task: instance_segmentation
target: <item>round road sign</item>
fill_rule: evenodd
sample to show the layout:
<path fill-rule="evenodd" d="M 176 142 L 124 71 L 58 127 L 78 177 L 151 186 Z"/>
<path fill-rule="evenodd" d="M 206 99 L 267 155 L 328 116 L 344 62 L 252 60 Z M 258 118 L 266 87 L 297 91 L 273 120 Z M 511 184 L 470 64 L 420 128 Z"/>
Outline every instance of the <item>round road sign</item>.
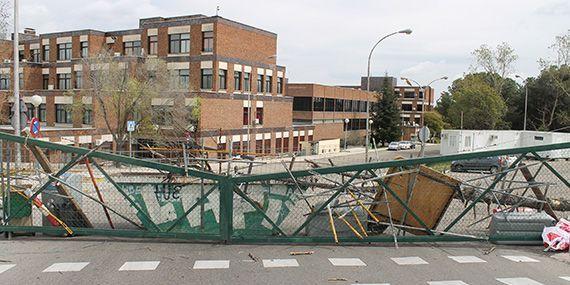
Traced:
<path fill-rule="evenodd" d="M 30 122 L 30 131 L 31 135 L 35 138 L 39 136 L 40 130 L 40 123 L 39 119 L 34 117 Z"/>

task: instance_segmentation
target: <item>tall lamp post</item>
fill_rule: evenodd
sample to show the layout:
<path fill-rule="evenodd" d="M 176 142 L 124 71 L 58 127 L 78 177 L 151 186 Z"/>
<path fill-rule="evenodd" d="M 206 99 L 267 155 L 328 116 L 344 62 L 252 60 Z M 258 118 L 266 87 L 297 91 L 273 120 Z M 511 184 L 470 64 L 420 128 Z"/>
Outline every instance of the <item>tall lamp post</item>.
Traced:
<path fill-rule="evenodd" d="M 403 80 L 409 85 L 413 87 L 412 82 L 416 84 L 418 87 L 418 91 L 419 93 L 422 88 L 423 90 L 423 94 L 421 104 L 422 108 L 420 116 L 420 126 L 422 130 L 424 127 L 424 123 L 425 101 L 426 93 L 425 91 L 430 88 L 432 83 L 442 80 L 446 80 L 448 79 L 447 75 L 442 77 L 438 78 L 431 81 L 426 85 L 422 87 L 418 82 L 412 79 L 404 77 L 401 77 L 401 80 Z M 424 156 L 425 148 L 425 142 L 426 138 L 422 138 L 420 154 L 420 158 Z M 425 132 L 421 132 L 424 133 L 425 135 Z"/>
<path fill-rule="evenodd" d="M 523 129 L 525 131 L 526 131 L 527 121 L 527 115 L 528 97 L 528 79 L 524 79 L 520 76 L 519 75 L 515 75 L 516 78 L 523 79 L 523 83 L 525 84 L 525 97 L 524 110 Z"/>
<path fill-rule="evenodd" d="M 19 26 L 19 0 L 14 0 L 14 22 L 13 45 L 13 74 L 14 82 L 13 86 L 14 96 L 14 114 L 13 114 L 15 123 L 14 132 L 15 136 L 20 136 L 22 127 L 20 124 L 21 107 L 20 105 L 19 82 L 19 36 L 18 32 Z M 15 168 L 18 169 L 20 168 L 21 160 L 21 148 L 20 144 L 15 144 Z"/>
<path fill-rule="evenodd" d="M 375 43 L 370 52 L 368 57 L 367 68 L 367 91 L 370 92 L 370 71 L 371 59 L 373 52 L 380 42 L 389 37 L 398 34 L 406 34 L 408 35 L 412 33 L 412 29 L 406 29 L 402 30 L 388 34 L 381 38 Z M 368 123 L 366 125 L 366 135 L 365 144 L 366 142 L 365 151 L 365 162 L 368 162 L 368 152 L 370 137 L 370 127 Z M 366 121 L 368 122 L 370 119 L 370 101 L 367 101 L 366 108 Z"/>

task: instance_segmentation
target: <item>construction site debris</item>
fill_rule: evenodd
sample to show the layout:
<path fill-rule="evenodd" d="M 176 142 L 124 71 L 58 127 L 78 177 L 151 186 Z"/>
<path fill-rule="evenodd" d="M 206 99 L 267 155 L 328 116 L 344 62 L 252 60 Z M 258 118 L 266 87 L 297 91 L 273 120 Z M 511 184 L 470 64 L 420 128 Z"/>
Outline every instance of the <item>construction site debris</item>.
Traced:
<path fill-rule="evenodd" d="M 543 231 L 542 236 L 545 248 L 545 251 L 568 251 L 570 247 L 570 221 L 562 218 L 555 226 L 551 227 L 545 227 Z"/>

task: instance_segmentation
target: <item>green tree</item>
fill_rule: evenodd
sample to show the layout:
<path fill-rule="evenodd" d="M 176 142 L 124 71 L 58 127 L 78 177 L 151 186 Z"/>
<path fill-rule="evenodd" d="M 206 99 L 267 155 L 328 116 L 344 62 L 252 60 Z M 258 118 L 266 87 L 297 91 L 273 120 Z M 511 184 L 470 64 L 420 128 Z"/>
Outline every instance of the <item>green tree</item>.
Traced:
<path fill-rule="evenodd" d="M 455 102 L 452 95 L 448 91 L 444 91 L 441 95 L 436 104 L 435 109 L 442 117 L 444 122 L 447 124 L 445 125 L 451 125 L 450 114 L 450 110 L 452 106 Z"/>
<path fill-rule="evenodd" d="M 429 111 L 431 112 L 426 112 L 424 115 L 424 124 L 429 128 L 431 133 L 433 137 L 439 137 L 444 127 L 445 123 L 441 114 L 436 111 Z"/>
<path fill-rule="evenodd" d="M 475 61 L 475 65 L 471 67 L 473 72 L 481 69 L 488 74 L 493 75 L 488 79 L 490 80 L 489 84 L 497 93 L 501 92 L 506 79 L 509 75 L 514 73 L 515 69 L 514 67 L 518 57 L 514 51 L 514 50 L 508 43 L 503 42 L 493 49 L 484 44 L 472 52 Z"/>
<path fill-rule="evenodd" d="M 543 131 L 551 131 L 561 129 L 568 132 L 570 129 L 562 129 L 570 125 L 570 95 L 568 92 L 570 89 L 570 66 L 566 65 L 558 66 L 553 65 L 541 71 L 540 75 L 535 79 L 528 80 L 529 95 L 528 102 L 527 129 L 531 129 Z M 524 101 L 518 105 L 522 111 L 524 107 Z"/>
<path fill-rule="evenodd" d="M 371 131 L 371 135 L 377 142 L 381 142 L 383 146 L 388 142 L 397 140 L 401 137 L 400 118 L 400 111 L 397 102 L 397 97 L 394 93 L 394 91 L 389 81 L 385 79 L 382 86 L 381 93 L 376 95 L 377 99 L 371 107 L 372 111 L 371 117 L 373 121 Z"/>
<path fill-rule="evenodd" d="M 463 116 L 463 129 L 494 129 L 504 126 L 503 120 L 506 110 L 506 106 L 504 101 L 500 94 L 481 77 L 476 74 L 470 74 L 462 78 L 454 81 L 450 90 L 455 102 L 452 106 L 449 112 L 450 120 L 454 128 L 459 128 L 461 125 L 461 119 Z"/>

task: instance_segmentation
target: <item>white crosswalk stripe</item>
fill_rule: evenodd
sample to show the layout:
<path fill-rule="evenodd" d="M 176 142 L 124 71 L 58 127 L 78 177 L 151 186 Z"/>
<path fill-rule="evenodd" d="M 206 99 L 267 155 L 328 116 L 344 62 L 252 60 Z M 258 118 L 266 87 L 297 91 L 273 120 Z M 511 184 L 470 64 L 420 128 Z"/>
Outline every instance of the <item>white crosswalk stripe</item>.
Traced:
<path fill-rule="evenodd" d="M 475 256 L 449 256 L 447 257 L 459 263 L 485 263 L 486 261 L 482 259 Z"/>
<path fill-rule="evenodd" d="M 560 276 L 561 279 L 568 281 L 570 281 L 570 276 Z M 0 272 L 1 274 L 1 270 Z"/>
<path fill-rule="evenodd" d="M 43 272 L 76 272 L 80 271 L 86 266 L 90 263 L 88 262 L 74 262 L 72 263 L 55 263 L 43 270 Z"/>
<path fill-rule="evenodd" d="M 501 256 L 512 261 L 517 262 L 540 262 L 537 260 L 526 256 L 512 255 L 505 255 Z"/>
<path fill-rule="evenodd" d="M 229 268 L 230 262 L 229 260 L 196 260 L 194 264 L 193 269 L 225 269 Z"/>
<path fill-rule="evenodd" d="M 430 285 L 469 285 L 469 284 L 459 280 L 451 280 L 449 281 L 428 281 L 427 283 Z"/>
<path fill-rule="evenodd" d="M 545 285 L 541 283 L 536 281 L 529 278 L 521 277 L 517 277 L 515 278 L 497 278 L 496 280 L 504 284 L 511 285 Z"/>
<path fill-rule="evenodd" d="M 3 264 L 1 265 L 0 266 L 0 274 L 16 266 L 16 264 Z"/>
<path fill-rule="evenodd" d="M 396 264 L 401 265 L 419 265 L 428 264 L 428 262 L 419 257 L 415 256 L 417 257 L 405 257 L 391 258 Z"/>
<path fill-rule="evenodd" d="M 366 265 L 361 259 L 357 258 L 329 258 L 330 263 L 334 266 L 366 266 Z"/>
<path fill-rule="evenodd" d="M 297 260 L 295 259 L 264 259 L 263 261 L 263 265 L 265 268 L 284 267 L 298 267 L 299 265 Z"/>
<path fill-rule="evenodd" d="M 155 270 L 158 266 L 160 263 L 160 261 L 140 261 L 136 262 L 125 262 L 118 271 L 142 271 Z"/>

